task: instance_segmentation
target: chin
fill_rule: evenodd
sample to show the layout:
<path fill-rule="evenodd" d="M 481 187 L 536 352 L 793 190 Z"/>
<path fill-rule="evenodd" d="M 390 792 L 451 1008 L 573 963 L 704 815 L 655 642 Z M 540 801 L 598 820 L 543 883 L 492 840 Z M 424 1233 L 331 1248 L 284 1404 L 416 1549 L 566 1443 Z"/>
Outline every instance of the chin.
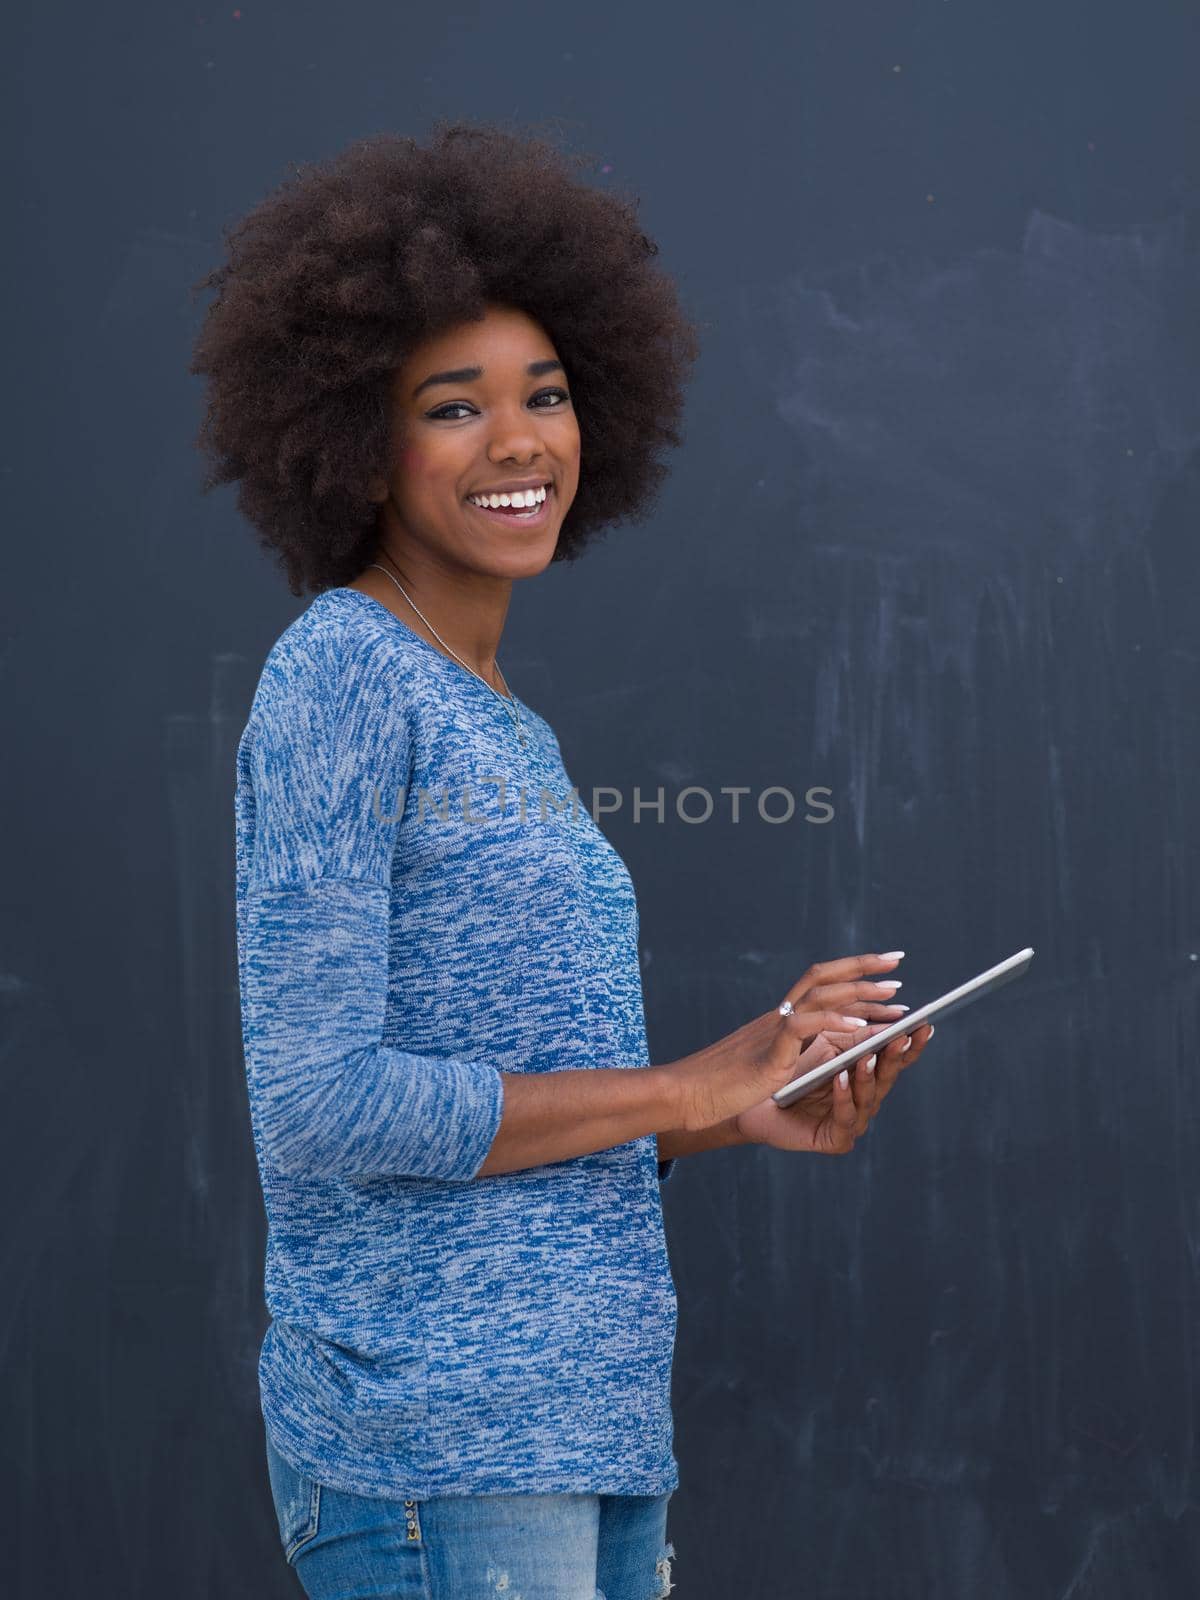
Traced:
<path fill-rule="evenodd" d="M 545 537 L 528 545 L 525 549 L 506 552 L 502 564 L 505 575 L 515 579 L 536 576 L 547 568 L 552 561 L 557 545 L 557 532 L 551 537 Z"/>
<path fill-rule="evenodd" d="M 481 540 L 477 528 L 466 528 L 465 551 L 468 557 L 482 558 L 487 571 L 496 576 L 515 578 L 532 576 L 544 570 L 552 560 L 558 543 L 559 527 L 555 525 L 537 534 L 530 532 L 523 536 L 515 532 L 509 537 L 504 529 L 499 536 Z"/>

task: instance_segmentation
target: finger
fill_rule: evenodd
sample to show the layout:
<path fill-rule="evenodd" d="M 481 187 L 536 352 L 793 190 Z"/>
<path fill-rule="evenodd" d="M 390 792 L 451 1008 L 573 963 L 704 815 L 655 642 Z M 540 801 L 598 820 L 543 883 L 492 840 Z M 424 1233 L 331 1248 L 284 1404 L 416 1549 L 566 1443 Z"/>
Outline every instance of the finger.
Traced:
<path fill-rule="evenodd" d="M 852 985 L 860 980 L 880 978 L 889 974 L 903 957 L 904 951 L 894 951 L 883 954 L 868 954 L 837 959 L 832 961 L 813 964 L 787 992 L 784 999 L 790 999 L 794 1005 L 813 990 L 834 985 Z"/>
<path fill-rule="evenodd" d="M 892 1026 L 892 1022 L 882 1021 L 851 1030 L 825 1030 L 823 1035 L 834 1047 L 834 1053 L 839 1054 L 858 1044 L 863 1042 Z M 904 1043 L 902 1035 L 899 1043 Z"/>
<path fill-rule="evenodd" d="M 919 1055 L 932 1031 L 932 1024 L 919 1024 L 912 1035 L 901 1035 L 882 1049 L 877 1067 L 880 1098 L 887 1094 L 901 1071 L 916 1058 L 913 1053 Z"/>
<path fill-rule="evenodd" d="M 904 1059 L 911 1046 L 911 1035 L 903 1034 L 887 1042 L 883 1049 L 884 1057 L 900 1067 L 904 1064 Z"/>
<path fill-rule="evenodd" d="M 867 1003 L 882 1004 L 894 1003 L 897 991 L 901 986 L 899 980 L 877 981 L 860 980 L 821 984 L 807 984 L 802 981 L 788 991 L 794 1005 L 813 1005 L 858 1010 Z"/>
<path fill-rule="evenodd" d="M 902 1020 L 909 1007 L 896 1002 L 868 1001 L 848 993 L 842 1001 L 837 999 L 837 988 L 814 995 L 809 995 L 791 1003 L 795 1009 L 819 1006 L 829 1008 L 837 1007 L 867 1020 L 875 1020 L 889 1024 Z"/>
<path fill-rule="evenodd" d="M 850 1064 L 850 1084 L 857 1105 L 873 1106 L 875 1097 L 875 1055 L 861 1056 Z M 814 1067 L 822 1066 L 847 1050 L 854 1041 L 853 1034 L 822 1034 L 820 1039 L 827 1043 L 826 1053 L 819 1053 L 819 1043 L 813 1043 L 800 1059 L 802 1063 L 811 1054 Z M 870 1030 L 858 1029 L 861 1034 Z M 858 1126 L 867 1126 L 861 1122 Z"/>
<path fill-rule="evenodd" d="M 847 1036 L 849 1043 L 858 1043 L 870 1038 L 892 1027 L 900 1018 L 893 1017 L 868 1023 L 858 1029 L 851 1035 Z"/>
<path fill-rule="evenodd" d="M 832 1042 L 832 1036 L 826 1032 L 820 1032 L 802 1051 L 796 1062 L 797 1069 L 806 1071 L 832 1060 L 840 1051 L 838 1046 Z"/>
<path fill-rule="evenodd" d="M 867 982 L 865 978 L 843 984 L 816 984 L 800 987 L 800 994 L 792 1003 L 800 1005 L 850 1006 L 855 1010 L 864 1005 L 891 1005 L 902 986 L 898 978 L 891 979 L 877 979 Z"/>
<path fill-rule="evenodd" d="M 848 1031 L 853 1038 L 859 1036 L 867 1026 L 865 1019 L 827 1010 L 794 1009 L 789 1002 L 785 1001 L 777 1008 L 782 1034 L 808 1040 L 823 1032 L 834 1033 Z"/>
<path fill-rule="evenodd" d="M 877 1077 L 881 1083 L 887 1081 L 897 1073 L 903 1065 L 906 1053 L 910 1045 L 910 1036 L 903 1034 L 879 1046 L 877 1065 Z"/>
<path fill-rule="evenodd" d="M 928 1023 L 916 1024 L 911 1033 L 903 1035 L 897 1040 L 892 1042 L 897 1046 L 902 1060 L 902 1064 L 906 1066 L 916 1059 L 932 1034 L 933 1026 Z"/>
<path fill-rule="evenodd" d="M 906 1067 L 914 1063 L 921 1054 L 933 1033 L 933 1024 L 925 1023 L 919 1025 L 909 1037 L 909 1048 L 904 1052 L 902 1064 Z"/>
<path fill-rule="evenodd" d="M 835 1153 L 847 1153 L 853 1146 L 856 1137 L 858 1116 L 848 1070 L 844 1069 L 834 1079 L 833 1105 L 830 1121 L 830 1144 Z"/>
<path fill-rule="evenodd" d="M 855 1096 L 859 1114 L 857 1128 L 858 1135 L 866 1132 L 877 1109 L 878 1097 L 878 1089 L 876 1077 L 876 1055 L 873 1054 L 857 1062 Z"/>

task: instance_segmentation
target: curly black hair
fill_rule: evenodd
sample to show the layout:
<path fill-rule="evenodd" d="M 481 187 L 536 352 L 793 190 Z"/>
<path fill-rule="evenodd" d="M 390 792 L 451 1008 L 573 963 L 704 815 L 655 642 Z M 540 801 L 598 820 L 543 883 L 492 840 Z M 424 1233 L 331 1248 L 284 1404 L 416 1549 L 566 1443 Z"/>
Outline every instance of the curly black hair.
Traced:
<path fill-rule="evenodd" d="M 659 250 L 638 225 L 635 200 L 591 187 L 574 175 L 591 157 L 564 155 L 547 139 L 486 124 L 438 120 L 428 146 L 389 132 L 362 138 L 326 161 L 293 166 L 291 177 L 224 233 L 228 258 L 192 288 L 216 290 L 197 338 L 190 371 L 209 380 L 198 444 L 211 463 L 203 488 L 238 481 L 238 507 L 286 570 L 290 591 L 297 596 L 350 582 L 377 553 L 376 508 L 367 485 L 390 468 L 390 378 L 414 345 L 497 305 L 516 306 L 540 323 L 556 347 L 570 380 L 582 440 L 579 491 L 563 522 L 553 560 L 574 560 L 600 528 L 645 513 L 668 472 L 658 457 L 666 445 L 679 446 L 684 381 L 699 352 L 696 331 L 681 310 L 673 280 L 650 260 Z"/>

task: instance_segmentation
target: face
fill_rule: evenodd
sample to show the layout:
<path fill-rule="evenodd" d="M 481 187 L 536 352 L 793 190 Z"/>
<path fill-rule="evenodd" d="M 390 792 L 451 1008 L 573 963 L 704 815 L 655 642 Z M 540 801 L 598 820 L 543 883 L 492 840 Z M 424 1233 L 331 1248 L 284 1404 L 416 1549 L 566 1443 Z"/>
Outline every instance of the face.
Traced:
<path fill-rule="evenodd" d="M 416 347 L 397 370 L 392 387 L 392 466 L 386 486 L 381 479 L 371 490 L 381 507 L 380 531 L 385 549 L 397 559 L 416 554 L 445 568 L 515 578 L 540 573 L 552 559 L 562 522 L 578 490 L 580 435 L 567 378 L 551 341 L 539 324 L 517 308 L 493 306 L 482 320 L 464 323 Z M 523 516 L 505 507 L 482 509 L 469 498 L 520 486 L 547 487 L 546 498 Z"/>

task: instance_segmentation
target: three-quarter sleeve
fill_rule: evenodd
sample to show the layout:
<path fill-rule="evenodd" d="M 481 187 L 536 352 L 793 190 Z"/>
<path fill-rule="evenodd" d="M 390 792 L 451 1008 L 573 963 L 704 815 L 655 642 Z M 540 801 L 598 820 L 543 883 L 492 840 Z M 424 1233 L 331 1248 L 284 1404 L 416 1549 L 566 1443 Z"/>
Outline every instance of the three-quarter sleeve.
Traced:
<path fill-rule="evenodd" d="M 238 785 L 248 785 L 246 813 L 253 818 L 239 881 L 239 970 L 246 1016 L 244 1035 L 250 1096 L 265 1156 L 282 1172 L 302 1178 L 346 1180 L 406 1176 L 461 1180 L 474 1178 L 498 1132 L 503 1108 L 503 1079 L 490 1062 L 412 1053 L 383 1043 L 387 1005 L 392 862 L 412 760 L 403 694 L 364 657 L 337 658 L 335 642 L 317 636 L 300 656 L 283 654 L 267 663 L 239 754 Z"/>

